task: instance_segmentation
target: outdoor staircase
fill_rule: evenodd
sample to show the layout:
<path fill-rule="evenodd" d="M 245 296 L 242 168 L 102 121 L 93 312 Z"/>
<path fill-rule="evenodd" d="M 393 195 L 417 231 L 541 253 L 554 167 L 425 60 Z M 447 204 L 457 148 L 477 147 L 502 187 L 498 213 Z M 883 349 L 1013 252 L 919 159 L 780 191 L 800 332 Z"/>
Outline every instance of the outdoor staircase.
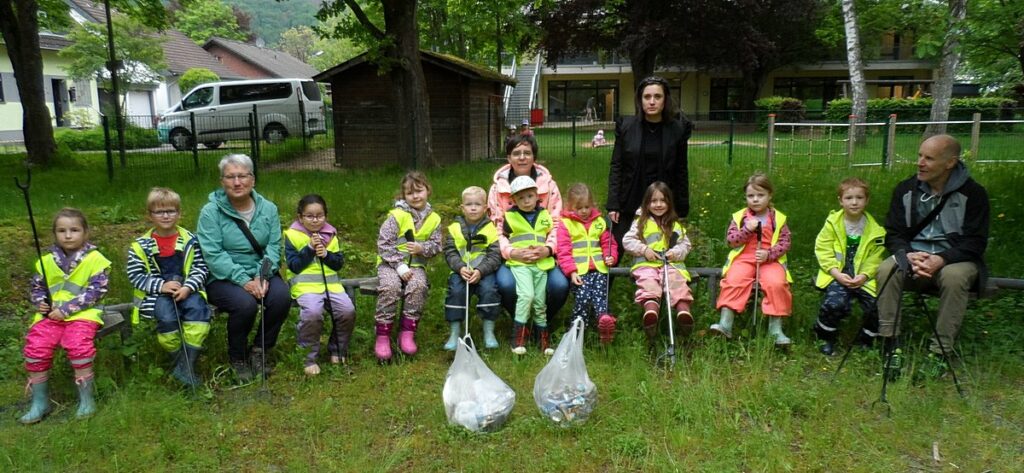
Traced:
<path fill-rule="evenodd" d="M 506 109 L 506 117 L 505 119 L 506 127 L 510 125 L 517 126 L 521 123 L 523 119 L 529 119 L 530 110 L 534 105 L 531 95 L 531 91 L 536 94 L 537 86 L 531 86 L 540 63 L 539 61 L 534 63 L 527 63 L 521 64 L 516 69 L 515 77 L 517 84 L 513 89 L 512 93 L 509 97 Z"/>

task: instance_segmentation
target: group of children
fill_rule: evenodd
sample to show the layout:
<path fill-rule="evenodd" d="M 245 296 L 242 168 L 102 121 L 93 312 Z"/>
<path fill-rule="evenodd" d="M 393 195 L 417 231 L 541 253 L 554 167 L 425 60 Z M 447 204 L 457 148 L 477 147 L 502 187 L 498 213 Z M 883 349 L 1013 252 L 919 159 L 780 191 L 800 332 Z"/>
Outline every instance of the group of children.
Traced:
<path fill-rule="evenodd" d="M 450 270 L 444 315 L 452 331 L 443 348 L 454 351 L 468 318 L 470 295 L 477 294 L 485 348 L 500 346 L 494 332 L 501 305 L 494 274 L 505 263 L 515 277 L 517 297 L 511 347 L 514 354 L 525 355 L 530 325 L 537 331 L 540 351 L 552 355 L 545 300 L 546 272 L 557 266 L 571 281 L 576 300 L 571 315 L 597 326 L 601 343 L 612 343 L 617 320 L 608 310 L 609 269 L 618 263 L 619 249 L 589 187 L 581 183 L 570 186 L 561 216 L 555 217 L 538 204 L 536 181 L 521 175 L 510 183 L 514 206 L 505 211 L 500 229 L 487 217 L 486 192 L 476 185 L 461 192 L 461 215 L 444 229 L 428 201 L 432 189 L 425 175 L 414 171 L 403 176 L 397 200 L 379 230 L 375 355 L 381 362 L 392 359 L 392 328 L 398 323 L 397 347 L 408 356 L 418 352 L 415 337 L 429 288 L 425 266 L 430 257 L 443 252 Z M 92 393 L 94 338 L 102 322 L 97 304 L 107 291 L 110 263 L 88 240 L 88 224 L 80 210 L 66 208 L 57 213 L 52 228 L 56 243 L 37 263 L 31 286 L 31 301 L 38 311 L 27 334 L 24 353 L 32 402 L 21 423 L 36 423 L 49 412 L 48 374 L 57 345 L 64 349 L 73 368 L 81 400 L 76 417 L 87 417 L 96 411 Z M 195 235 L 180 226 L 180 196 L 169 189 L 154 188 L 147 199 L 147 218 L 154 226 L 132 242 L 126 271 L 134 288 L 135 316 L 155 317 L 158 343 L 173 357 L 173 376 L 187 386 L 201 383 L 193 369 L 209 329 L 210 313 L 203 291 L 208 273 Z M 791 277 L 785 263 L 791 239 L 785 215 L 772 205 L 773 187 L 766 175 L 754 174 L 743 186 L 747 205 L 733 213 L 727 232 L 729 251 L 716 306 L 721 317 L 709 330 L 729 339 L 735 314 L 744 310 L 753 290 L 765 292 L 761 307 L 777 346 L 792 343 L 782 330 L 782 319 L 792 314 Z M 815 284 L 825 292 L 814 330 L 826 355 L 834 353 L 839 321 L 850 314 L 850 299 L 858 299 L 865 317 L 856 343 L 870 346 L 877 332 L 875 273 L 884 253 L 884 229 L 865 211 L 870 190 L 864 181 L 852 177 L 838 185 L 839 209 L 829 214 L 814 247 L 820 268 Z M 354 311 L 337 274 L 343 262 L 337 230 L 327 222 L 327 206 L 321 196 L 313 194 L 301 198 L 295 220 L 286 231 L 287 278 L 300 309 L 298 344 L 309 349 L 304 372 L 315 376 L 325 307 L 335 318 L 328 350 L 337 358 L 336 346 L 347 346 L 354 327 Z M 642 309 L 642 327 L 650 343 L 656 338 L 663 297 L 683 335 L 692 332 L 694 325 L 685 259 L 692 245 L 674 209 L 671 189 L 660 181 L 647 188 L 637 217 L 623 240 L 623 250 L 632 258 L 631 273 L 636 281 L 635 301 Z"/>

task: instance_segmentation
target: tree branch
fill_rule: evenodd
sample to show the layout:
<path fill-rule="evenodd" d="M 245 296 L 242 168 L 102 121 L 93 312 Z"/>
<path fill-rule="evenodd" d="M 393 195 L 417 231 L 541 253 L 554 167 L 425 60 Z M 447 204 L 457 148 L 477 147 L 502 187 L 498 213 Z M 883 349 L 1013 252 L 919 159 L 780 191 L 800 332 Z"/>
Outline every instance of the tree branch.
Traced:
<path fill-rule="evenodd" d="M 385 39 L 385 33 L 378 28 L 367 16 L 355 0 L 344 0 L 344 3 L 350 8 L 357 19 L 369 32 L 375 39 L 380 40 Z"/>

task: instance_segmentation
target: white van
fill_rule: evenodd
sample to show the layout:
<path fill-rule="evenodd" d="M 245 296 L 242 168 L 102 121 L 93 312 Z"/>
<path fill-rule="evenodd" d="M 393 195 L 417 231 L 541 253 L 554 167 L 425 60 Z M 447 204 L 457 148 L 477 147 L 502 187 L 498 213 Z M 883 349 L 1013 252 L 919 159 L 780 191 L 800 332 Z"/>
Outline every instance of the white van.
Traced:
<path fill-rule="evenodd" d="M 326 133 L 324 118 L 324 108 L 319 88 L 314 81 L 306 79 L 266 79 L 208 83 L 197 86 L 159 118 L 157 128 L 161 142 L 170 144 L 177 150 L 192 150 L 194 140 L 213 150 L 229 140 L 250 140 L 250 117 L 255 105 L 259 136 L 271 143 L 281 142 L 289 136 L 301 136 L 304 130 L 307 136 Z"/>

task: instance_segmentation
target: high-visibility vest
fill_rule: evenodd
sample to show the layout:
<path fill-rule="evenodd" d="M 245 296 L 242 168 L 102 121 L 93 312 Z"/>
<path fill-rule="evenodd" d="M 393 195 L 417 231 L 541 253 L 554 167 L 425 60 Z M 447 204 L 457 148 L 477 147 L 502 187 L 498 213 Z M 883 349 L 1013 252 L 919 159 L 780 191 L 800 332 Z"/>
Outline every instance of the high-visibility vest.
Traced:
<path fill-rule="evenodd" d="M 552 218 L 546 209 L 542 209 L 537 215 L 533 226 L 518 212 L 513 210 L 505 213 L 505 220 L 511 230 L 508 240 L 513 248 L 527 248 L 538 245 L 546 245 L 547 237 L 553 226 Z M 555 267 L 555 260 L 549 255 L 533 263 L 540 269 L 546 271 Z M 510 266 L 527 265 L 526 263 L 509 259 L 506 264 Z"/>
<path fill-rule="evenodd" d="M 326 291 L 336 293 L 344 292 L 339 273 L 328 266 L 317 262 L 318 257 L 314 257 L 314 261 L 297 274 L 293 272 L 285 264 L 285 277 L 291 289 L 290 295 L 293 299 L 305 294 L 322 294 Z M 311 236 L 304 232 L 291 228 L 284 230 L 284 235 L 295 249 L 300 250 L 310 244 Z M 331 253 L 340 251 L 339 239 L 335 236 L 326 244 L 326 250 Z"/>
<path fill-rule="evenodd" d="M 184 252 L 184 262 L 182 274 L 183 278 L 187 278 L 195 257 L 195 251 L 198 246 L 198 241 L 195 235 L 180 226 L 177 229 L 178 237 L 174 247 L 176 252 Z M 145 251 L 137 240 L 133 240 L 131 249 L 143 263 L 147 273 L 153 274 L 153 270 L 150 266 L 150 256 L 159 254 L 159 247 L 154 243 L 151 250 L 153 255 L 146 255 Z M 133 324 L 138 324 L 140 320 L 139 310 L 147 294 L 143 291 L 136 288 L 133 292 L 133 308 L 131 319 Z M 150 238 L 154 230 L 151 228 L 141 235 L 140 238 Z M 201 290 L 199 293 L 205 301 L 206 297 L 205 291 Z M 155 272 L 160 273 L 158 266 Z"/>
<path fill-rule="evenodd" d="M 770 245 L 776 245 L 780 236 L 781 230 L 786 223 L 787 217 L 781 211 L 775 210 L 775 225 Z M 745 248 L 745 244 L 731 250 L 727 257 L 727 261 L 722 270 L 722 276 L 724 277 L 738 255 L 742 253 Z M 742 221 L 748 209 L 744 208 L 734 213 L 732 217 L 733 221 L 738 228 L 742 228 Z M 784 253 L 778 260 L 785 270 L 787 282 L 792 283 L 793 279 L 787 266 L 787 257 Z M 757 235 L 757 239 L 761 239 L 761 235 Z"/>
<path fill-rule="evenodd" d="M 580 277 L 588 273 L 592 260 L 597 271 L 601 273 L 607 273 L 608 269 L 605 263 L 600 240 L 603 233 L 608 229 L 604 218 L 595 218 L 588 229 L 578 220 L 563 217 L 562 222 L 569 234 L 572 244 L 572 253 L 577 273 Z"/>
<path fill-rule="evenodd" d="M 647 247 L 656 252 L 662 254 L 669 249 L 668 247 L 669 239 L 665 238 L 660 228 L 654 220 L 649 218 L 646 221 L 641 235 Z M 661 268 L 664 263 L 659 261 L 649 261 L 643 255 L 635 256 L 631 270 L 643 267 L 648 267 Z M 679 271 L 688 282 L 692 279 L 683 261 L 669 262 L 669 266 Z M 672 233 L 677 236 L 678 241 L 683 239 L 686 234 L 685 228 L 678 222 L 673 222 Z"/>
<path fill-rule="evenodd" d="M 425 219 L 419 230 L 416 230 L 414 220 L 412 214 L 407 211 L 396 208 L 388 212 L 390 216 L 394 217 L 398 225 L 397 251 L 406 258 L 410 267 L 421 267 L 425 266 L 426 260 L 422 255 L 410 255 L 407 249 L 407 244 L 409 241 L 406 237 L 407 232 L 411 231 L 414 237 L 414 241 L 421 242 L 428 240 L 431 234 L 437 229 L 441 222 L 439 215 L 432 211 Z M 384 261 L 378 256 L 376 264 L 379 265 Z"/>
<path fill-rule="evenodd" d="M 109 268 L 111 264 L 97 249 L 88 252 L 70 274 L 66 274 L 56 262 L 54 255 L 50 253 L 46 254 L 36 264 L 36 272 L 41 275 L 45 267 L 46 284 L 49 289 L 51 299 L 50 308 L 55 308 L 62 303 L 69 301 L 85 292 L 91 278 L 101 273 Z M 103 322 L 100 309 L 94 307 L 66 315 L 65 321 L 84 320 L 94 321 L 102 326 Z M 40 313 L 36 313 L 33 319 L 33 325 L 45 317 Z"/>
<path fill-rule="evenodd" d="M 478 229 L 476 235 L 477 237 L 482 236 L 486 240 L 482 243 L 478 242 L 468 242 L 465 238 L 463 233 L 461 223 L 455 222 L 448 226 L 448 231 L 453 243 L 459 254 L 462 261 L 472 269 L 477 268 L 482 261 L 488 247 L 499 239 L 496 228 L 492 222 L 489 221 Z"/>

